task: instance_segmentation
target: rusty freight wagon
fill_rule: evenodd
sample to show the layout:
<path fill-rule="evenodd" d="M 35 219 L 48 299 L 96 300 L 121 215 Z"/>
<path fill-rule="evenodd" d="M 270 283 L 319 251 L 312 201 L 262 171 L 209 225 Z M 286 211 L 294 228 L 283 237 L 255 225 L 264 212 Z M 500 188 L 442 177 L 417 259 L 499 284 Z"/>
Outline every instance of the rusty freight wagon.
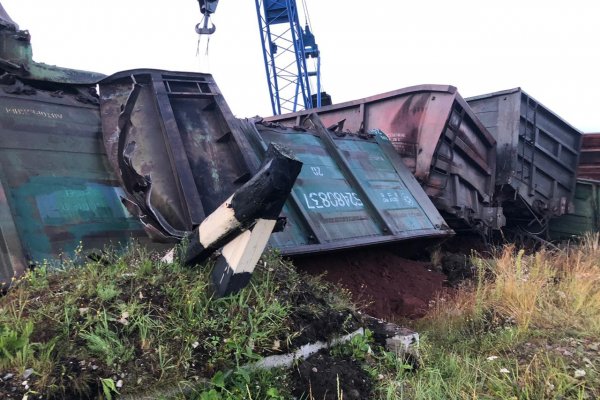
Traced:
<path fill-rule="evenodd" d="M 453 233 L 392 148 L 388 138 L 380 133 L 339 135 L 325 128 L 317 116 L 312 116 L 305 127 L 297 129 L 281 128 L 259 121 L 235 120 L 211 75 L 151 70 L 124 71 L 107 78 L 99 74 L 51 66 L 33 62 L 29 32 L 20 30 L 6 15 L 1 15 L 0 26 L 0 281 L 6 282 L 29 267 L 71 256 L 77 248 L 85 253 L 100 251 L 107 245 L 121 246 L 134 237 L 150 246 L 150 241 L 176 242 L 202 223 L 209 214 L 252 178 L 265 158 L 269 143 L 280 143 L 295 151 L 304 165 L 270 243 L 286 254 L 299 254 L 420 238 L 443 238 Z"/>
<path fill-rule="evenodd" d="M 578 178 L 583 178 L 587 179 L 600 180 L 600 133 L 585 133 L 582 138 L 582 144 L 581 151 L 577 173 Z"/>
<path fill-rule="evenodd" d="M 473 229 L 483 232 L 502 227 L 504 223 L 503 210 L 492 203 L 494 190 L 496 165 L 495 140 L 480 122 L 455 87 L 440 85 L 419 85 L 353 101 L 267 118 L 268 121 L 278 122 L 288 126 L 298 125 L 309 113 L 316 112 L 325 124 L 341 134 L 346 130 L 365 133 L 373 131 L 382 131 L 389 137 L 394 147 L 406 165 L 411 170 L 435 205 L 454 229 Z"/>
<path fill-rule="evenodd" d="M 497 141 L 496 197 L 502 204 L 509 224 L 514 225 L 535 233 L 542 232 L 546 229 L 550 218 L 564 214 L 572 210 L 572 201 L 575 189 L 577 168 L 582 137 L 581 132 L 569 124 L 522 90 L 517 88 L 468 98 L 467 101 L 477 116 Z"/>
<path fill-rule="evenodd" d="M 304 165 L 282 214 L 287 222 L 281 231 L 273 233 L 271 243 L 287 255 L 318 252 L 421 237 L 441 237 L 449 235 L 451 231 L 410 173 L 396 155 L 386 135 L 337 135 L 324 127 L 317 115 L 310 116 L 305 127 L 289 128 L 234 118 L 211 75 L 153 70 L 132 70 L 116 74 L 100 82 L 100 99 L 105 143 L 111 165 L 121 173 L 123 185 L 131 195 L 138 176 L 152 176 L 152 186 L 131 208 L 154 210 L 155 218 L 146 224 L 149 234 L 158 238 L 181 237 L 255 174 L 269 143 L 281 144 L 292 150 Z"/>
<path fill-rule="evenodd" d="M 20 274 L 30 266 L 71 256 L 77 248 L 84 253 L 101 251 L 108 246 L 121 246 L 133 237 L 144 241 L 146 236 L 139 221 L 124 208 L 119 198 L 124 194 L 114 174 L 108 168 L 102 139 L 98 99 L 95 94 L 95 82 L 102 78 L 102 74 L 56 67 L 32 61 L 29 32 L 20 30 L 5 13 L 1 13 L 0 24 L 0 274 L 0 287 L 9 282 L 12 277 Z"/>

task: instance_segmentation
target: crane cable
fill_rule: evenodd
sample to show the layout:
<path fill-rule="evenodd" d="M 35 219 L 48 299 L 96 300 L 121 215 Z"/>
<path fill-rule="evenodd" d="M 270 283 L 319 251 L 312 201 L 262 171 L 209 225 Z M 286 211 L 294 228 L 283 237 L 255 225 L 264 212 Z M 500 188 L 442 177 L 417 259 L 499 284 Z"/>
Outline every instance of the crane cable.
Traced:
<path fill-rule="evenodd" d="M 211 36 L 209 35 L 204 35 L 198 34 L 198 37 L 196 51 L 196 57 L 198 61 L 198 67 L 200 71 L 210 73 L 211 67 L 209 49 L 210 42 Z M 206 46 L 204 50 L 204 56 L 206 57 L 201 57 L 201 44 L 203 36 L 207 36 Z"/>
<path fill-rule="evenodd" d="M 312 24 L 310 16 L 306 2 L 306 0 L 302 0 L 302 5 L 305 21 L 305 25 L 307 25 L 310 29 L 313 34 L 314 34 L 314 32 L 312 28 Z M 314 60 L 313 61 L 313 69 L 316 69 L 316 65 L 318 61 Z M 320 90 L 323 91 L 323 82 L 320 82 Z M 312 86 L 311 89 L 311 94 L 312 92 Z M 320 59 L 320 54 L 319 57 Z"/>
<path fill-rule="evenodd" d="M 198 35 L 198 36 L 197 46 L 196 53 L 197 58 L 200 54 L 200 47 L 202 36 L 203 35 Z M 207 37 L 207 41 L 206 46 L 205 53 L 204 55 L 208 56 L 209 54 L 209 47 L 210 41 L 210 37 L 211 36 Z"/>
<path fill-rule="evenodd" d="M 302 0 L 302 4 L 305 20 L 305 25 L 308 25 L 311 29 L 312 32 L 312 24 L 310 18 L 310 17 L 306 3 L 306 1 L 304 0 Z"/>

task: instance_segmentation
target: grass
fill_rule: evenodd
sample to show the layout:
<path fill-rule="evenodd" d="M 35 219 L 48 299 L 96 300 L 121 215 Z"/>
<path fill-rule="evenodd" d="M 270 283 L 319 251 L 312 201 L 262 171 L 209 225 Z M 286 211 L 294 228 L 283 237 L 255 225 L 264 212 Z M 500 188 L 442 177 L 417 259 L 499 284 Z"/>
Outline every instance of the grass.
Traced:
<path fill-rule="evenodd" d="M 382 377 L 376 396 L 386 399 L 600 399 L 600 277 L 600 252 L 599 239 L 597 235 L 587 237 L 579 246 L 568 247 L 558 251 L 543 250 L 529 255 L 511 246 L 505 248 L 494 258 L 486 260 L 474 257 L 477 274 L 476 281 L 459 289 L 456 293 L 439 298 L 426 318 L 413 325 L 421 334 L 421 368 L 408 374 L 405 368 L 392 365 L 379 364 Z"/>
<path fill-rule="evenodd" d="M 67 264 L 57 271 L 40 268 L 27 274 L 0 301 L 0 378 L 12 373 L 17 391 L 13 398 L 40 395 L 44 398 L 110 398 L 122 394 L 148 392 L 167 387 L 178 388 L 173 394 L 186 392 L 188 397 L 201 399 L 282 398 L 279 392 L 286 389 L 277 371 L 255 371 L 245 367 L 263 356 L 287 351 L 290 343 L 301 339 L 295 316 L 299 314 L 313 321 L 340 310 L 349 314 L 351 305 L 332 288 L 316 279 L 300 276 L 291 265 L 273 252 L 264 254 L 249 286 L 238 293 L 224 298 L 213 297 L 209 281 L 210 265 L 194 268 L 164 264 L 135 246 L 125 254 L 77 265 Z M 19 376 L 31 372 L 25 389 Z M 10 382 L 0 392 L 0 396 L 10 393 Z"/>
<path fill-rule="evenodd" d="M 298 344 L 303 325 L 297 321 L 327 319 L 342 310 L 351 316 L 347 293 L 338 291 L 318 279 L 298 275 L 290 264 L 272 252 L 263 256 L 250 286 L 235 295 L 219 299 L 212 297 L 208 278 L 211 266 L 194 269 L 162 264 L 135 247 L 126 254 L 51 273 L 44 268 L 31 272 L 0 300 L 0 375 L 30 373 L 28 395 L 43 394 L 43 398 L 111 398 L 168 387 L 174 388 L 170 397 L 206 400 L 262 399 L 279 400 L 291 398 L 290 376 L 295 370 L 255 370 L 247 366 L 265 355 L 286 351 L 293 343 Z M 580 245 L 529 253 L 508 245 L 489 260 L 472 256 L 477 278 L 456 290 L 442 295 L 434 302 L 427 317 L 407 323 L 421 334 L 418 367 L 376 345 L 369 332 L 331 350 L 331 356 L 359 361 L 374 383 L 372 399 L 600 399 L 600 244 L 598 235 L 587 237 Z M 336 390 L 337 400 L 349 398 L 338 376 Z"/>

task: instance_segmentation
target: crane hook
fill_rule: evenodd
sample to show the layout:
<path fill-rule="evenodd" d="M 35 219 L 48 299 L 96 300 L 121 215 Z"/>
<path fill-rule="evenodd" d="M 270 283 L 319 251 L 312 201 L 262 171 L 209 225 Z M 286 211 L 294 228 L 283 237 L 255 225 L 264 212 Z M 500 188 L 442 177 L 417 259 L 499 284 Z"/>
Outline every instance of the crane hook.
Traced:
<path fill-rule="evenodd" d="M 196 25 L 195 30 L 199 35 L 210 35 L 214 33 L 217 27 L 212 23 L 210 29 L 208 26 L 211 14 L 215 12 L 218 4 L 218 0 L 198 0 L 200 11 L 203 16 L 203 20 Z"/>
<path fill-rule="evenodd" d="M 209 28 L 208 26 L 210 15 L 208 12 L 207 14 L 205 14 L 202 21 L 195 26 L 195 30 L 197 34 L 202 35 L 209 35 L 213 34 L 216 30 L 216 26 L 211 21 L 211 27 Z"/>

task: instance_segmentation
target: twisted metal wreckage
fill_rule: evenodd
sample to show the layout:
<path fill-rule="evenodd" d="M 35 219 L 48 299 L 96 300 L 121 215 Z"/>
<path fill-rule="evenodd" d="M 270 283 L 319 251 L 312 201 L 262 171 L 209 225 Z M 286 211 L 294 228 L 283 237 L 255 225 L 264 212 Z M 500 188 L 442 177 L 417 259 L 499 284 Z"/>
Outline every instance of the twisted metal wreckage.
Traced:
<path fill-rule="evenodd" d="M 420 85 L 353 101 L 264 119 L 235 119 L 211 74 L 138 69 L 107 76 L 33 62 L 29 32 L 21 29 L 0 7 L 0 278 L 5 286 L 30 267 L 72 255 L 79 247 L 85 254 L 101 252 L 107 245 L 120 246 L 135 238 L 145 246 L 166 251 L 184 239 L 187 243 L 178 255 L 171 251 L 164 260 L 178 257 L 187 264 L 197 264 L 221 248 L 213 274 L 217 294 L 227 294 L 245 285 L 267 242 L 285 255 L 299 255 L 421 238 L 440 239 L 466 231 L 488 236 L 503 228 L 547 238 L 559 238 L 600 228 L 597 171 L 598 167 L 597 135 L 584 135 L 519 88 L 465 99 L 452 86 Z M 576 180 L 582 139 L 587 138 L 579 174 L 592 180 Z"/>
<path fill-rule="evenodd" d="M 355 134 L 328 130 L 316 115 L 310 115 L 297 127 L 285 127 L 257 120 L 239 120 L 234 118 L 211 75 L 144 69 L 120 72 L 110 77 L 33 62 L 29 32 L 20 30 L 5 13 L 0 24 L 0 39 L 3 43 L 0 103 L 2 131 L 0 138 L 0 244 L 1 276 L 6 283 L 30 267 L 71 254 L 80 246 L 84 253 L 100 252 L 107 244 L 120 245 L 135 237 L 147 246 L 165 249 L 187 237 L 185 252 L 179 255 L 185 263 L 196 264 L 217 249 L 222 249 L 213 275 L 218 294 L 229 293 L 245 284 L 271 233 L 270 243 L 286 255 L 300 254 L 397 241 L 417 237 L 447 237 L 452 232 L 381 131 Z"/>

